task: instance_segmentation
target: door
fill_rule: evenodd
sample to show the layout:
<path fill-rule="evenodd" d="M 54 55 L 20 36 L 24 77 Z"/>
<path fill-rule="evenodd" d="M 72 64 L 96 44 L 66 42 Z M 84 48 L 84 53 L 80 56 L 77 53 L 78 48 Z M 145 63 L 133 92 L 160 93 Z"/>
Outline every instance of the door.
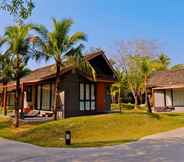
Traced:
<path fill-rule="evenodd" d="M 104 83 L 97 83 L 96 88 L 96 103 L 97 101 L 96 105 L 97 103 L 98 112 L 104 112 L 105 106 L 105 87 Z"/>
<path fill-rule="evenodd" d="M 63 90 L 61 93 L 60 91 L 60 96 L 61 106 L 61 110 L 59 112 L 59 117 L 60 117 L 64 118 L 65 104 L 65 93 Z"/>

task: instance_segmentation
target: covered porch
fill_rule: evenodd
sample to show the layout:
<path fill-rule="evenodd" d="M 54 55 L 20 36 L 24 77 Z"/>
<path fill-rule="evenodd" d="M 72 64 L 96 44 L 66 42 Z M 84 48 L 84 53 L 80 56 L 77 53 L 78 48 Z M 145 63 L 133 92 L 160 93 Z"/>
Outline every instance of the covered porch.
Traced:
<path fill-rule="evenodd" d="M 160 112 L 166 112 L 170 111 L 175 112 L 184 112 L 184 85 L 171 85 L 173 86 L 161 87 L 154 88 L 152 89 L 153 99 L 153 106 L 155 111 Z"/>
<path fill-rule="evenodd" d="M 48 81 L 40 82 L 33 81 L 29 82 L 22 82 L 20 86 L 20 92 L 21 90 L 20 96 L 21 100 L 19 109 L 20 113 L 24 114 L 25 119 L 26 118 L 37 117 L 52 117 L 53 113 L 54 106 L 55 92 L 55 86 L 54 81 Z M 10 114 L 14 113 L 15 105 L 15 83 L 13 84 L 9 84 L 6 86 L 1 86 L 1 105 L 2 109 L 6 108 L 8 112 L 12 112 Z M 58 110 L 58 117 L 63 117 L 63 109 L 62 104 Z M 3 93 L 3 88 L 4 90 L 7 89 Z M 6 92 L 6 95 L 2 94 Z"/>

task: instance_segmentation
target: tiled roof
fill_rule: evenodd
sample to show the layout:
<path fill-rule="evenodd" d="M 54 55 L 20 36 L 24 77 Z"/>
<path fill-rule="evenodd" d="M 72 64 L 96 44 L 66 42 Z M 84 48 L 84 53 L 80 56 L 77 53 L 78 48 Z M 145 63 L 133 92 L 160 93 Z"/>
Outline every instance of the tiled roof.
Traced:
<path fill-rule="evenodd" d="M 50 65 L 46 66 L 45 66 L 32 71 L 29 75 L 26 76 L 21 79 L 22 82 L 34 81 L 38 81 L 46 78 L 50 76 L 55 75 L 56 71 L 55 64 Z M 104 54 L 104 52 L 102 51 L 97 51 L 99 52 L 92 53 L 85 56 L 85 58 L 89 61 L 94 58 L 102 54 Z M 72 66 L 68 66 L 66 67 L 65 67 L 61 69 L 61 73 L 64 73 L 68 71 L 69 70 L 71 70 Z"/>
<path fill-rule="evenodd" d="M 181 70 L 169 70 L 157 72 L 154 73 L 149 77 L 147 86 L 150 87 L 159 87 L 180 86 L 184 85 L 184 69 L 179 69 Z"/>
<path fill-rule="evenodd" d="M 43 80 L 47 78 L 49 78 L 55 75 L 56 71 L 55 64 L 53 64 L 51 65 L 45 66 L 32 71 L 30 74 L 22 78 L 21 79 L 21 83 L 32 82 L 37 82 Z M 100 55 L 101 55 L 105 56 L 103 51 L 97 51 L 99 52 L 95 52 L 87 55 L 84 57 L 89 61 Z M 71 64 L 70 66 L 65 67 L 61 69 L 61 74 L 62 74 L 71 70 L 72 68 Z M 8 86 L 10 87 L 15 86 L 15 82 L 12 82 L 8 83 Z M 0 84 L 0 88 L 2 85 L 3 84 Z"/>

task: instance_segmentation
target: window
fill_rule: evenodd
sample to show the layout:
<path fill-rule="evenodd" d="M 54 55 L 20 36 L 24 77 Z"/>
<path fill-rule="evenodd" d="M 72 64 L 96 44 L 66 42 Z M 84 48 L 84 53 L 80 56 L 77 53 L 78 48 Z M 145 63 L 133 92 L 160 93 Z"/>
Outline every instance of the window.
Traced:
<path fill-rule="evenodd" d="M 32 86 L 29 86 L 27 89 L 27 101 L 30 102 L 32 101 Z"/>
<path fill-rule="evenodd" d="M 50 84 L 43 84 L 42 87 L 42 110 L 50 110 Z"/>
<path fill-rule="evenodd" d="M 46 83 L 39 85 L 37 88 L 37 109 L 40 110 L 50 111 L 52 108 L 54 104 L 54 95 L 55 93 L 54 84 L 50 83 Z"/>
<path fill-rule="evenodd" d="M 95 86 L 94 84 L 86 83 L 88 84 L 80 83 L 80 111 L 90 111 L 90 110 L 94 111 L 95 109 Z"/>
<path fill-rule="evenodd" d="M 8 94 L 8 106 L 14 106 L 15 102 L 15 93 L 12 92 Z"/>

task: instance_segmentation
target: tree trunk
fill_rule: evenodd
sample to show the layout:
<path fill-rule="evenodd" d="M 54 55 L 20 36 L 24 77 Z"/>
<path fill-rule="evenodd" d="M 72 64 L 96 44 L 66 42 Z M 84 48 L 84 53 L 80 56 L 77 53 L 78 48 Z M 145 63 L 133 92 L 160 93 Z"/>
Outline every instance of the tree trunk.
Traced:
<path fill-rule="evenodd" d="M 57 114 L 58 108 L 60 108 L 59 96 L 59 92 L 60 80 L 60 66 L 61 68 L 60 63 L 56 63 L 56 80 L 55 93 L 54 108 L 54 120 L 57 120 Z M 63 111 L 62 113 L 64 113 Z"/>
<path fill-rule="evenodd" d="M 15 102 L 15 127 L 19 127 L 19 112 L 20 98 L 20 80 L 19 73 L 19 69 L 17 69 L 16 72 L 16 87 Z"/>
<path fill-rule="evenodd" d="M 7 83 L 3 83 L 3 106 L 4 114 L 6 117 L 7 113 Z"/>
<path fill-rule="evenodd" d="M 147 92 L 147 78 L 146 76 L 144 82 L 145 96 L 145 103 L 147 107 L 147 112 L 152 113 L 152 111 L 149 99 Z"/>
<path fill-rule="evenodd" d="M 134 98 L 135 101 L 134 108 L 137 109 L 138 103 L 138 96 L 136 94 Z"/>
<path fill-rule="evenodd" d="M 137 109 L 138 103 L 138 96 L 136 92 L 131 88 L 132 93 L 134 98 L 135 103 L 134 104 L 134 109 Z"/>
<path fill-rule="evenodd" d="M 2 97 L 2 101 L 1 106 L 3 109 L 4 103 L 4 88 L 3 86 Z"/>
<path fill-rule="evenodd" d="M 120 104 L 121 100 L 121 88 L 119 88 L 118 97 L 118 103 L 120 111 L 121 114 L 121 102 Z"/>
<path fill-rule="evenodd" d="M 147 98 L 147 102 L 148 112 L 151 113 L 152 113 L 151 104 L 150 103 L 150 99 L 148 95 Z"/>

